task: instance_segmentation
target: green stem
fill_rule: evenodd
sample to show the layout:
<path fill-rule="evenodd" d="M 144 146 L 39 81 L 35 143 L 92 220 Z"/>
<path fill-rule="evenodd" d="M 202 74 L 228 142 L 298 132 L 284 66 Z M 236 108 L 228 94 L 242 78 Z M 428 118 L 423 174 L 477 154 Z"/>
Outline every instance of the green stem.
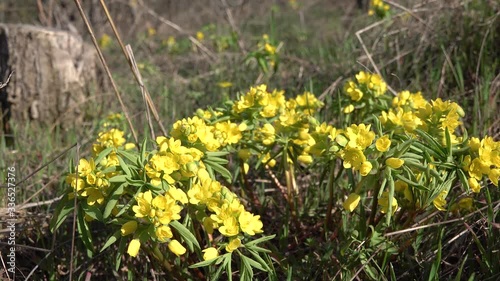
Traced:
<path fill-rule="evenodd" d="M 329 162 L 331 167 L 327 185 L 329 195 L 328 202 L 327 211 L 324 224 L 324 228 L 323 231 L 325 232 L 330 229 L 329 228 L 329 223 L 331 220 L 333 206 L 334 196 L 334 185 L 336 178 L 335 176 L 336 160 L 334 160 Z"/>

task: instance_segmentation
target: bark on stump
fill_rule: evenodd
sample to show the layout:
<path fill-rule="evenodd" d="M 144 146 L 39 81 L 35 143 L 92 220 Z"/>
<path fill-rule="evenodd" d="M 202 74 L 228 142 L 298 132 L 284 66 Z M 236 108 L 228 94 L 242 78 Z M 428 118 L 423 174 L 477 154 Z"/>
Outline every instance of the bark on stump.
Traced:
<path fill-rule="evenodd" d="M 95 50 L 91 45 L 84 42 L 80 36 L 64 31 L 28 25 L 12 24 L 0 24 L 0 82 L 4 82 L 12 69 L 14 73 L 8 86 L 0 91 L 0 99 L 2 106 L 3 121 L 10 117 L 10 124 L 16 123 L 21 124 L 31 120 L 48 125 L 61 125 L 64 129 L 82 121 L 84 114 L 82 107 L 91 94 L 99 92 L 97 57 Z"/>

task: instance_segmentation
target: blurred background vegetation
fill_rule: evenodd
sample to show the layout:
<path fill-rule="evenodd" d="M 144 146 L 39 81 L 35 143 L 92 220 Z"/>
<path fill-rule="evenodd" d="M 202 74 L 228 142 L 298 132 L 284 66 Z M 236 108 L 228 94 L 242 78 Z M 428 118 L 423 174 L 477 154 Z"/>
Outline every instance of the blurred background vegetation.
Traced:
<path fill-rule="evenodd" d="M 289 97 L 308 90 L 325 101 L 326 105 L 322 112 L 322 121 L 342 118 L 337 100 L 344 82 L 360 70 L 374 71 L 373 61 L 383 77 L 396 93 L 401 90 L 420 91 L 429 99 L 438 97 L 459 102 L 466 112 L 465 121 L 471 135 L 482 136 L 487 134 L 498 140 L 500 133 L 500 116 L 498 108 L 498 95 L 500 91 L 500 3 L 494 0 L 407 1 L 386 1 L 391 7 L 391 15 L 383 19 L 368 16 L 366 4 L 359 7 L 355 0 L 277 0 L 261 1 L 239 0 L 198 0 L 186 1 L 164 0 L 112 0 L 106 2 L 125 44 L 131 45 L 143 78 L 166 129 L 176 120 L 191 115 L 197 108 L 217 105 L 258 83 L 267 83 L 270 88 L 284 89 Z M 67 170 L 68 158 L 74 155 L 74 149 L 46 165 L 78 140 L 83 144 L 83 157 L 95 135 L 97 125 L 107 114 L 121 110 L 110 89 L 98 94 L 107 96 L 106 103 L 96 104 L 89 100 L 81 106 L 87 111 L 85 122 L 72 129 L 62 130 L 56 128 L 48 134 L 38 124 L 15 124 L 16 147 L 8 148 L 0 141 L 0 170 L 15 164 L 20 178 L 27 178 L 17 200 L 27 204 L 57 199 L 62 174 Z M 57 238 L 48 232 L 47 223 L 54 206 L 48 203 L 19 210 L 22 221 L 17 243 L 37 248 L 20 248 L 18 261 L 22 263 L 19 269 L 26 276 L 32 272 L 35 280 L 66 278 L 68 265 L 70 226 Z M 311 224 L 311 232 L 298 236 L 281 227 L 279 218 L 271 216 L 272 220 L 263 222 L 267 233 L 278 233 L 279 242 L 275 246 L 283 261 L 279 269 L 284 277 L 293 270 L 293 280 L 334 279 L 339 269 L 355 261 L 338 259 L 332 254 L 337 236 L 333 234 L 330 241 L 315 240 L 315 228 Z M 147 136 L 146 114 L 140 90 L 127 65 L 98 0 L 81 1 L 136 127 L 145 129 L 139 134 Z M 66 30 L 76 33 L 91 41 L 73 0 L 5 0 L 0 3 L 0 22 L 31 24 Z M 442 272 L 443 281 L 455 276 L 461 267 L 467 277 L 476 275 L 485 280 L 499 276 L 482 267 L 481 257 L 473 252 L 466 263 L 461 254 L 465 245 L 476 245 L 474 241 L 483 239 L 495 251 L 499 252 L 498 229 L 493 232 L 485 230 L 479 238 L 469 234 L 460 237 L 463 245 L 450 246 L 449 259 Z M 421 256 L 405 253 L 397 271 L 402 280 L 421 280 L 422 274 L 429 271 L 428 261 L 435 249 L 429 247 Z M 130 279 L 130 272 L 103 273 L 106 268 L 112 268 L 113 260 L 104 255 L 98 255 L 91 261 L 86 261 L 82 252 L 80 274 L 90 271 L 105 278 Z M 275 68 L 265 72 L 251 56 L 265 33 L 278 50 Z M 326 204 L 319 193 L 309 192 L 305 200 L 309 205 L 302 215 L 304 220 L 315 217 Z M 314 186 L 317 175 L 304 176 L 301 184 Z M 452 225 L 445 235 L 451 238 L 460 233 L 459 226 Z M 127 266 L 138 266 L 133 277 L 148 269 L 132 261 Z M 433 239 L 439 233 L 431 232 L 422 242 Z M 260 210 L 256 213 L 280 215 L 271 210 Z M 200 42 L 203 48 L 193 44 L 193 38 Z M 499 265 L 491 255 L 488 262 Z M 484 222 L 473 226 L 482 229 Z M 42 249 L 58 249 L 52 253 Z M 470 220 L 480 220 L 480 215 Z"/>

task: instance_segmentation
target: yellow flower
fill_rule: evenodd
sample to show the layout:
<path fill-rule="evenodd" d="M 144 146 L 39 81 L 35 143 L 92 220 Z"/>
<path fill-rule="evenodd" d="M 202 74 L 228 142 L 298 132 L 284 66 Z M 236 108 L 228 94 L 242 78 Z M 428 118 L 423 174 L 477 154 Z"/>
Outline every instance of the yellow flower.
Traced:
<path fill-rule="evenodd" d="M 238 219 L 240 226 L 241 230 L 246 233 L 253 236 L 253 235 L 264 232 L 262 231 L 263 224 L 260 220 L 260 216 L 259 215 L 255 216 L 251 213 L 247 211 L 243 211 L 240 215 Z"/>
<path fill-rule="evenodd" d="M 343 205 L 344 209 L 350 212 L 352 212 L 358 205 L 360 201 L 360 195 L 359 195 L 355 193 L 351 193 L 348 197 L 344 202 Z"/>
<path fill-rule="evenodd" d="M 312 163 L 313 161 L 313 159 L 311 155 L 305 154 L 301 154 L 303 155 L 298 156 L 297 161 L 298 161 L 304 164 L 308 165 Z"/>
<path fill-rule="evenodd" d="M 353 168 L 354 170 L 358 170 L 360 169 L 362 164 L 366 161 L 366 158 L 364 154 L 360 149 L 348 147 L 342 151 L 341 154 L 342 159 L 344 160 L 343 163 L 344 168 Z"/>
<path fill-rule="evenodd" d="M 227 246 L 225 248 L 227 252 L 232 252 L 237 249 L 237 248 L 241 246 L 241 240 L 238 238 L 233 238 L 235 239 L 231 239 Z"/>
<path fill-rule="evenodd" d="M 370 161 L 364 161 L 360 168 L 360 174 L 363 176 L 365 176 L 369 174 L 373 167 Z"/>
<path fill-rule="evenodd" d="M 196 34 L 196 36 L 197 40 L 202 41 L 204 40 L 204 33 L 200 31 L 199 30 Z"/>
<path fill-rule="evenodd" d="M 66 183 L 70 185 L 73 189 L 74 190 L 78 192 L 84 189 L 86 185 L 84 180 L 78 177 L 74 174 L 71 174 L 66 177 Z"/>
<path fill-rule="evenodd" d="M 219 232 L 225 236 L 228 237 L 230 237 L 238 235 L 239 231 L 239 227 L 236 218 L 232 217 L 230 217 L 228 218 L 223 220 L 223 224 L 220 228 L 219 226 Z"/>
<path fill-rule="evenodd" d="M 275 139 L 275 129 L 272 124 L 267 123 L 260 129 L 260 133 L 262 134 L 262 143 L 265 145 L 270 145 L 274 143 Z"/>
<path fill-rule="evenodd" d="M 140 193 L 138 194 L 136 199 L 137 201 L 137 205 L 133 206 L 132 208 L 135 213 L 135 216 L 139 218 L 146 217 L 150 215 L 151 211 L 152 194 L 151 191 L 147 191 L 144 193 Z"/>
<path fill-rule="evenodd" d="M 186 254 L 186 248 L 181 245 L 178 241 L 174 239 L 173 241 L 172 239 L 168 245 L 169 250 L 173 253 L 178 256 L 183 255 L 185 252 Z"/>
<path fill-rule="evenodd" d="M 156 35 L 156 29 L 152 27 L 150 27 L 147 29 L 147 33 L 148 37 L 152 37 L 152 36 Z"/>
<path fill-rule="evenodd" d="M 201 251 L 205 254 L 203 254 L 203 258 L 206 262 L 206 260 L 210 260 L 215 258 L 219 256 L 217 249 L 213 247 L 210 247 L 203 250 Z"/>
<path fill-rule="evenodd" d="M 377 140 L 375 146 L 376 144 L 376 149 L 381 152 L 385 152 L 386 151 L 390 148 L 391 142 L 391 141 L 387 135 L 385 135 Z"/>
<path fill-rule="evenodd" d="M 387 192 L 383 192 L 382 196 L 378 199 L 378 205 L 382 208 L 381 211 L 383 213 L 387 213 L 389 209 L 389 193 Z M 398 205 L 397 199 L 393 197 L 392 200 L 392 214 L 393 214 L 397 211 Z"/>
<path fill-rule="evenodd" d="M 481 159 L 477 158 L 475 158 L 471 163 L 469 167 L 468 166 L 468 171 L 470 176 L 473 177 L 478 180 L 481 180 L 483 174 L 488 174 L 489 172 L 489 168 Z"/>
<path fill-rule="evenodd" d="M 358 83 L 363 84 L 365 84 L 369 82 L 371 74 L 370 76 L 370 74 L 363 71 L 360 71 L 359 73 L 355 75 L 356 79 L 357 79 Z"/>
<path fill-rule="evenodd" d="M 433 201 L 434 206 L 439 210 L 441 211 L 445 211 L 446 200 L 445 200 L 448 193 L 446 190 L 443 190 Z"/>
<path fill-rule="evenodd" d="M 461 198 L 458 202 L 454 203 L 450 208 L 451 211 L 463 210 L 469 212 L 473 211 L 474 207 L 474 199 L 470 197 L 464 197 L 466 198 Z"/>
<path fill-rule="evenodd" d="M 355 89 L 349 92 L 348 93 L 352 101 L 357 101 L 361 100 L 363 96 L 363 92 L 360 89 L 356 88 Z"/>
<path fill-rule="evenodd" d="M 343 111 L 346 114 L 348 114 L 353 112 L 355 108 L 354 105 L 350 104 L 344 108 Z"/>
<path fill-rule="evenodd" d="M 268 43 L 265 43 L 264 48 L 267 53 L 271 55 L 274 55 L 276 52 L 276 47 Z"/>
<path fill-rule="evenodd" d="M 103 34 L 99 40 L 99 46 L 103 49 L 107 49 L 111 44 L 112 40 L 110 36 L 106 34 Z"/>
<path fill-rule="evenodd" d="M 496 168 L 494 169 L 490 169 L 488 176 L 490 180 L 494 185 L 498 187 L 498 183 L 500 175 L 500 168 Z"/>
<path fill-rule="evenodd" d="M 135 257 L 136 257 L 140 248 L 141 243 L 139 239 L 133 239 L 130 243 L 128 247 L 127 252 L 130 256 Z"/>
<path fill-rule="evenodd" d="M 473 177 L 472 177 L 468 179 L 468 182 L 471 189 L 474 193 L 479 193 L 481 188 L 481 186 L 477 180 Z"/>
<path fill-rule="evenodd" d="M 394 169 L 398 169 L 399 168 L 404 164 L 404 160 L 398 158 L 390 157 L 392 158 L 388 158 L 385 162 L 386 165 Z"/>
<path fill-rule="evenodd" d="M 133 220 L 131 221 L 129 221 L 122 226 L 121 229 L 121 235 L 124 236 L 134 233 L 137 228 L 137 221 Z"/>
<path fill-rule="evenodd" d="M 173 234 L 170 227 L 167 225 L 162 225 L 158 227 L 157 227 L 155 231 L 156 236 L 160 242 L 166 242 L 168 239 L 173 237 Z"/>
<path fill-rule="evenodd" d="M 223 82 L 219 82 L 217 85 L 221 88 L 228 88 L 233 86 L 233 83 L 226 81 L 221 81 Z"/>
<path fill-rule="evenodd" d="M 85 177 L 92 172 L 95 168 L 94 160 L 91 157 L 90 162 L 85 159 L 80 159 L 78 166 L 77 165 L 78 172 L 81 177 Z"/>

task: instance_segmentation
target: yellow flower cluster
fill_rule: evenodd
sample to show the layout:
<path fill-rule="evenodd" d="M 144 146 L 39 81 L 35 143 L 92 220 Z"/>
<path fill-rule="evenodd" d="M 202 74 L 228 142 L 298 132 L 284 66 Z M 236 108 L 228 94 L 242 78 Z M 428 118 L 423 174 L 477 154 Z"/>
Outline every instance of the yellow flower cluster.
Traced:
<path fill-rule="evenodd" d="M 481 140 L 477 138 L 473 137 L 469 141 L 469 146 L 471 151 L 471 155 L 466 155 L 463 161 L 463 169 L 468 172 L 469 176 L 468 182 L 470 187 L 473 192 L 478 193 L 481 188 L 480 182 L 484 176 L 487 176 L 492 183 L 497 187 L 500 176 L 500 142 L 495 140 L 491 137 L 486 137 Z"/>
<path fill-rule="evenodd" d="M 368 175 L 372 169 L 372 163 L 368 161 L 363 151 L 370 146 L 375 138 L 375 133 L 370 130 L 371 125 L 360 124 L 358 125 L 354 124 L 344 130 L 332 130 L 330 134 L 330 138 L 335 141 L 332 145 L 331 151 L 337 152 L 338 156 L 342 159 L 344 168 L 351 168 L 355 171 L 359 171 L 362 176 Z"/>
<path fill-rule="evenodd" d="M 77 169 L 78 169 L 78 177 L 76 173 L 70 174 L 66 177 L 66 183 L 71 186 L 78 197 L 82 198 L 86 198 L 87 204 L 91 206 L 95 204 L 95 203 L 102 204 L 105 198 L 108 194 L 108 189 L 110 185 L 109 178 L 117 174 L 112 172 L 108 173 L 103 173 L 101 169 L 97 169 L 93 159 L 91 157 L 90 161 L 84 159 L 80 159 Z M 70 193 L 70 200 L 76 194 L 74 193 Z"/>
<path fill-rule="evenodd" d="M 260 116 L 267 118 L 271 118 L 279 114 L 283 109 L 285 105 L 285 100 L 284 91 L 279 91 L 275 90 L 271 93 L 267 91 L 267 86 L 263 84 L 255 87 L 251 87 L 249 91 L 240 97 L 238 101 L 234 102 L 232 110 L 233 114 L 240 115 L 244 116 L 253 114 L 254 112 L 258 112 Z"/>
<path fill-rule="evenodd" d="M 387 89 L 387 85 L 380 75 L 376 74 L 372 74 L 362 71 L 355 75 L 356 79 L 348 81 L 344 86 L 344 93 L 350 97 L 351 103 L 344 108 L 344 113 L 348 114 L 354 111 L 358 107 L 364 107 L 366 102 L 370 99 L 378 98 L 386 93 Z"/>
<path fill-rule="evenodd" d="M 221 234 L 229 238 L 229 242 L 226 246 L 226 251 L 231 252 L 241 245 L 241 237 L 242 232 L 252 236 L 263 232 L 262 228 L 263 224 L 260 220 L 260 216 L 256 216 L 245 210 L 237 196 L 219 182 L 210 178 L 208 172 L 204 169 L 200 169 L 196 178 L 194 179 L 193 184 L 187 193 L 189 198 L 189 203 L 205 208 L 212 214 L 204 215 L 201 220 L 208 234 L 212 234 L 214 229 L 218 229 Z"/>
<path fill-rule="evenodd" d="M 73 173 L 69 174 L 66 178 L 66 183 L 72 187 L 74 192 L 69 194 L 71 198 L 76 195 L 81 198 L 86 198 L 87 204 L 91 206 L 97 203 L 101 205 L 107 196 L 110 185 L 109 179 L 122 173 L 110 167 L 119 166 L 119 161 L 117 153 L 117 149 L 131 150 L 136 146 L 132 143 L 126 143 L 124 136 L 124 132 L 115 128 L 111 128 L 104 131 L 100 132 L 96 142 L 92 147 L 93 156 L 89 160 L 85 159 L 80 159 L 76 169 L 79 174 Z M 103 126 L 104 128 L 108 128 L 122 117 L 119 113 L 108 116 Z M 104 150 L 108 148 L 112 149 L 99 163 L 95 163 L 94 159 Z"/>
<path fill-rule="evenodd" d="M 171 221 L 178 220 L 181 218 L 180 213 L 183 207 L 177 203 L 188 204 L 187 195 L 180 189 L 171 186 L 166 193 L 162 195 L 158 195 L 153 198 L 153 194 L 149 190 L 143 193 L 139 193 L 136 197 L 137 204 L 132 207 L 133 212 L 140 223 L 145 224 L 151 224 L 154 228 L 155 239 L 160 242 L 167 242 L 174 236 L 169 225 Z M 122 236 L 125 236 L 134 233 L 137 227 L 137 220 L 131 220 L 123 225 L 121 230 Z M 129 245 L 128 254 L 135 257 L 138 253 L 141 241 L 136 237 Z M 183 246 L 171 239 L 172 247 L 169 243 L 169 249 L 178 256 L 180 252 L 186 252 L 185 247 L 182 251 Z"/>
<path fill-rule="evenodd" d="M 381 18 L 383 18 L 388 15 L 389 9 L 390 11 L 390 6 L 384 3 L 383 0 L 371 0 L 370 7 L 368 13 L 371 17 L 371 15 L 376 15 Z"/>
<path fill-rule="evenodd" d="M 174 138 L 168 138 L 161 136 L 156 138 L 156 142 L 159 148 L 158 153 L 153 154 L 145 168 L 146 174 L 150 179 L 150 183 L 154 186 L 160 186 L 164 180 L 171 185 L 178 181 L 184 180 L 195 175 L 200 167 L 204 167 L 202 162 L 200 161 L 203 156 L 203 152 L 195 148 L 182 146 L 181 141 Z"/>
<path fill-rule="evenodd" d="M 211 215 L 202 217 L 203 224 L 208 233 L 212 234 L 214 229 L 218 229 L 221 234 L 229 238 L 229 242 L 226 246 L 226 251 L 231 252 L 241 245 L 240 234 L 245 233 L 252 236 L 263 232 L 262 228 L 263 224 L 260 220 L 260 216 L 256 216 L 245 210 L 238 197 L 226 187 L 221 185 L 220 182 L 213 180 L 207 174 L 198 178 L 196 182 L 188 192 L 189 203 L 204 206 L 211 212 Z"/>
<path fill-rule="evenodd" d="M 207 151 L 216 151 L 225 146 L 231 144 L 237 144 L 242 137 L 242 132 L 246 130 L 247 127 L 245 123 L 237 124 L 229 122 L 230 121 L 216 123 L 215 125 L 210 125 L 203 119 L 197 116 L 192 116 L 194 117 L 180 120 L 174 123 L 171 135 L 175 138 L 187 143 L 191 146 L 200 146 Z M 210 119 L 213 115 L 209 112 L 203 112 L 203 116 Z"/>
<path fill-rule="evenodd" d="M 456 143 L 460 140 L 454 133 L 455 129 L 463 123 L 459 119 L 464 116 L 464 111 L 457 103 L 449 101 L 443 101 L 439 98 L 430 102 L 424 99 L 420 92 L 414 93 L 407 91 L 402 91 L 393 99 L 392 108 L 387 111 L 382 112 L 379 119 L 385 127 L 399 133 L 403 130 L 407 132 L 411 133 L 416 129 L 420 129 L 425 131 L 432 135 L 441 137 L 442 143 L 445 143 L 445 130 L 447 129 L 450 134 L 452 139 L 452 143 Z"/>

